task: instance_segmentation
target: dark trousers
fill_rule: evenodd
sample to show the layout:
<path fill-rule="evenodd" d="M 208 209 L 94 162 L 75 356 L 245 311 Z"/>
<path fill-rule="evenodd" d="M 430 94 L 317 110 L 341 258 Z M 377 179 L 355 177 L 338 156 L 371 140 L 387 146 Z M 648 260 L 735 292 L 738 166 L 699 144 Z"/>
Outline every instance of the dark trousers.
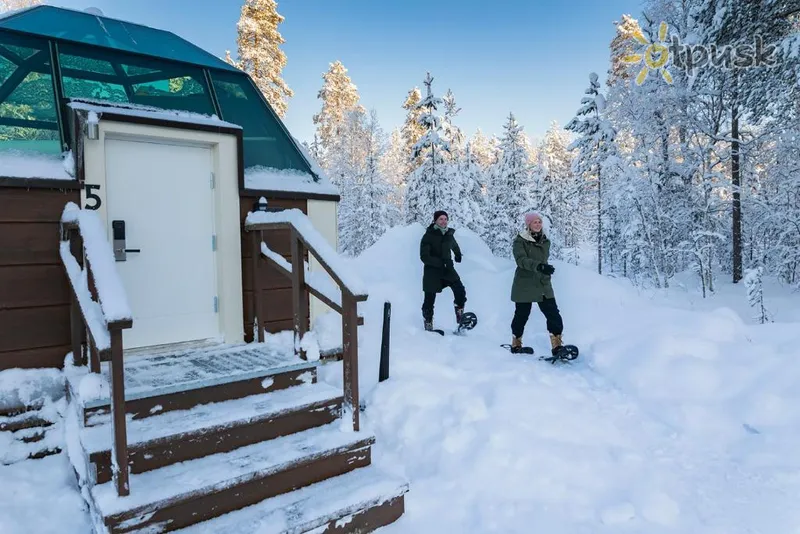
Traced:
<path fill-rule="evenodd" d="M 539 308 L 546 318 L 546 326 L 549 333 L 557 335 L 561 334 L 563 330 L 563 322 L 555 299 L 545 299 L 538 303 Z M 512 334 L 516 337 L 522 337 L 525 327 L 532 309 L 532 303 L 516 303 L 515 313 L 511 324 Z"/>
<path fill-rule="evenodd" d="M 451 287 L 454 295 L 454 306 L 456 307 L 463 308 L 466 301 L 466 291 L 464 285 L 460 280 L 453 282 L 442 280 L 443 288 Z M 434 292 L 425 292 L 422 308 L 422 312 L 424 320 L 429 322 L 433 320 L 435 299 L 438 293 Z"/>

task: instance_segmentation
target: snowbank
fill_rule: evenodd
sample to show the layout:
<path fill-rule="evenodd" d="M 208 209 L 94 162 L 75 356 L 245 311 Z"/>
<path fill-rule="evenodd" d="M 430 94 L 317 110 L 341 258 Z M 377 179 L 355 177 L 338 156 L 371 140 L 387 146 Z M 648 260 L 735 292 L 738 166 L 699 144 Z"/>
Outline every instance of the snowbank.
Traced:
<path fill-rule="evenodd" d="M 0 412 L 12 412 L 24 407 L 37 407 L 42 405 L 46 402 L 53 402 L 62 398 L 65 393 L 65 383 L 63 373 L 57 369 L 9 369 L 0 372 Z"/>

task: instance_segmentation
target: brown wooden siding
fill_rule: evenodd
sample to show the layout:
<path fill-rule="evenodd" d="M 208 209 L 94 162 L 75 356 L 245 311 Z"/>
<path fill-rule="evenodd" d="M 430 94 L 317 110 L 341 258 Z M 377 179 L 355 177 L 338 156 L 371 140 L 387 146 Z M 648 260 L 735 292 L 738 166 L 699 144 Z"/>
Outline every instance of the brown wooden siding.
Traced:
<path fill-rule="evenodd" d="M 267 332 L 273 333 L 293 329 L 291 293 L 291 283 L 289 279 L 267 264 L 263 270 L 262 282 L 267 289 L 263 293 L 268 313 L 266 318 L 261 318 L 261 322 Z M 253 327 L 252 304 L 253 292 L 250 279 L 251 273 L 251 246 L 248 233 L 242 230 L 242 262 L 245 341 L 249 342 L 253 341 Z M 290 237 L 288 231 L 265 232 L 265 240 L 270 249 L 290 260 Z M 296 208 L 307 214 L 307 200 L 278 199 L 267 197 L 269 207 L 289 209 Z M 240 196 L 240 216 L 243 225 L 248 212 L 252 211 L 254 204 L 262 194 L 245 190 Z"/>
<path fill-rule="evenodd" d="M 58 252 L 60 214 L 67 201 L 81 202 L 78 189 L 64 190 L 37 188 L 22 188 L 4 185 L 0 187 L 0 370 L 15 367 L 61 367 L 70 347 L 69 322 L 69 287 Z M 261 281 L 267 289 L 262 293 L 268 304 L 268 315 L 261 321 L 268 333 L 292 329 L 291 283 L 287 278 L 266 264 Z M 251 342 L 253 338 L 251 306 L 252 290 L 250 279 L 250 246 L 246 233 L 242 231 L 242 257 L 245 339 Z M 266 240 L 270 248 L 290 259 L 289 235 L 287 231 L 266 233 Z M 307 200 L 268 199 L 270 207 L 297 208 L 307 214 Z M 240 212 L 242 223 L 260 194 L 249 192 L 241 195 Z"/>
<path fill-rule="evenodd" d="M 71 185 L 64 184 L 69 189 L 21 188 L 5 183 L 0 189 L 0 370 L 10 368 L 61 367 L 70 348 L 69 315 L 69 287 L 58 252 L 59 236 L 59 220 L 65 204 L 70 201 L 80 203 L 80 192 Z"/>

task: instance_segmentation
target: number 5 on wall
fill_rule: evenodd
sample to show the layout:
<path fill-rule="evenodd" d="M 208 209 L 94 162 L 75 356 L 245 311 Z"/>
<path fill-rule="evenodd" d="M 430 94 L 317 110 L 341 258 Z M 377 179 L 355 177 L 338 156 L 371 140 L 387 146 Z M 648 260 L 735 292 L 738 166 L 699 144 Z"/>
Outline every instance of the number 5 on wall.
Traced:
<path fill-rule="evenodd" d="M 101 185 L 88 184 L 84 184 L 86 195 L 87 200 L 94 200 L 94 204 L 91 205 L 87 203 L 83 208 L 90 210 L 97 210 L 101 206 L 102 202 L 99 196 L 91 191 L 95 190 L 99 190 Z"/>

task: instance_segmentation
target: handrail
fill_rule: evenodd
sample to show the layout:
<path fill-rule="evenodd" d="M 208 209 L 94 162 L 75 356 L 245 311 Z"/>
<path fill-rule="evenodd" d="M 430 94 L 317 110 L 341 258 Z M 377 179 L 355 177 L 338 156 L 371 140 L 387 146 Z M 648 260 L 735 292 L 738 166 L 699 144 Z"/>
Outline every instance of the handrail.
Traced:
<path fill-rule="evenodd" d="M 68 202 L 63 210 L 60 225 L 61 237 L 59 251 L 71 288 L 71 303 L 70 310 L 73 365 L 86 365 L 88 351 L 90 372 L 101 373 L 101 359 L 111 359 L 111 404 L 113 432 L 112 462 L 113 476 L 118 496 L 129 496 L 129 477 L 125 405 L 122 330 L 132 327 L 132 315 L 129 310 L 126 295 L 113 263 L 113 253 L 107 241 L 102 224 L 94 213 L 79 209 L 76 204 Z M 85 269 L 81 267 L 76 255 L 85 263 Z"/>
<path fill-rule="evenodd" d="M 303 291 L 312 294 L 342 316 L 342 348 L 344 403 L 345 409 L 351 411 L 354 431 L 359 431 L 358 347 L 357 326 L 364 323 L 357 310 L 358 302 L 366 301 L 368 296 L 361 283 L 338 265 L 338 255 L 314 228 L 305 214 L 296 209 L 269 212 L 259 211 L 249 213 L 245 223 L 245 230 L 251 233 L 252 261 L 251 280 L 253 291 L 253 303 L 252 312 L 255 321 L 258 341 L 264 342 L 264 331 L 261 320 L 265 315 L 259 272 L 262 258 L 292 280 L 293 319 L 296 341 L 301 341 L 307 330 L 306 320 L 306 300 L 303 296 Z M 270 230 L 286 230 L 290 231 L 291 262 L 269 249 L 264 240 L 263 232 Z M 315 257 L 340 290 L 340 298 L 331 292 L 327 279 L 316 276 L 309 270 L 304 258 L 306 250 Z M 299 349 L 300 357 L 305 358 L 303 351 Z"/>

